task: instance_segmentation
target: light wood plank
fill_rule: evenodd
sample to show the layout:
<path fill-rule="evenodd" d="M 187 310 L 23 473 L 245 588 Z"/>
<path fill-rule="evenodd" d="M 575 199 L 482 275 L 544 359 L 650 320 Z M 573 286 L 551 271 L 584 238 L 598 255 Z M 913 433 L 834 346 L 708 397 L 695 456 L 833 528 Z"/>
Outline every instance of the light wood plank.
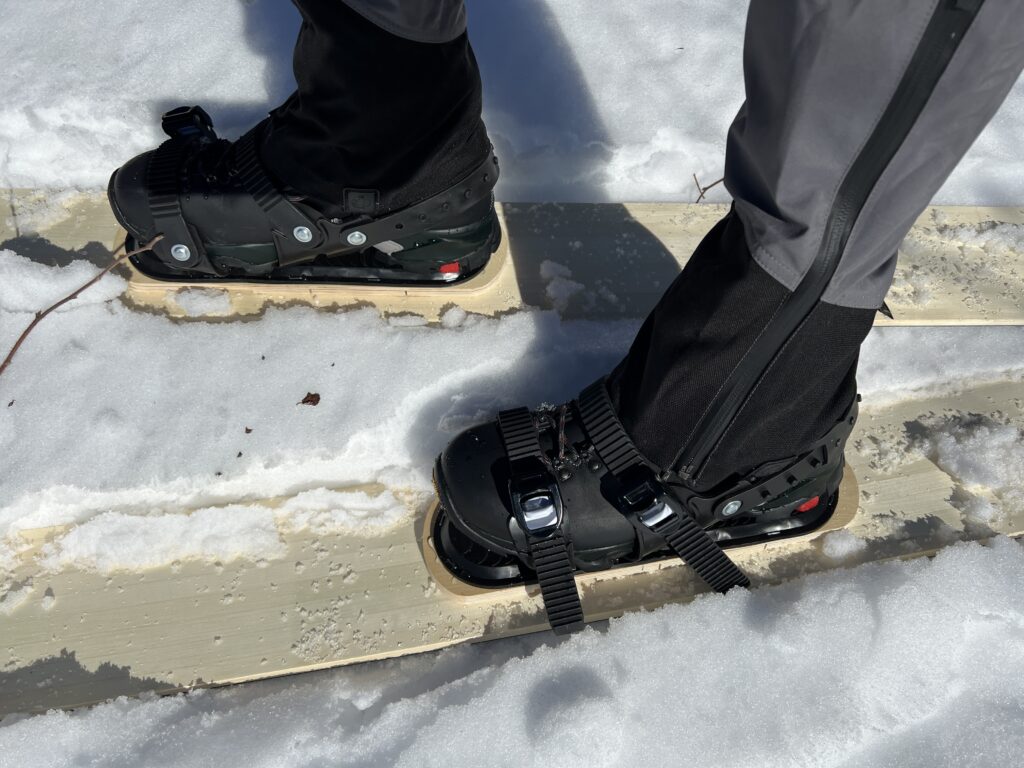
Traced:
<path fill-rule="evenodd" d="M 281 532 L 287 556 L 260 564 L 244 561 L 220 563 L 184 562 L 143 571 L 106 575 L 74 569 L 46 574 L 35 559 L 44 543 L 61 535 L 62 529 L 35 530 L 32 549 L 24 553 L 15 580 L 32 588 L 24 602 L 0 619 L 0 712 L 76 705 L 143 690 L 168 691 L 262 678 L 540 630 L 545 627 L 537 589 L 484 590 L 457 583 L 439 566 L 423 533 L 432 510 L 413 509 L 408 519 L 377 536 Z M 924 456 L 889 471 L 872 466 L 877 441 L 899 439 L 905 424 L 942 412 L 998 413 L 1000 419 L 1024 427 L 1024 393 L 1019 383 L 979 388 L 956 397 L 923 401 L 865 414 L 852 437 L 848 457 L 855 483 L 846 483 L 840 514 L 834 521 L 864 541 L 863 548 L 842 561 L 823 556 L 824 532 L 731 550 L 735 559 L 758 587 L 809 573 L 879 559 L 925 555 L 952 541 L 1024 534 L 1024 509 L 1012 509 L 985 528 L 973 525 L 949 502 L 957 482 Z M 671 560 L 580 577 L 584 608 L 590 620 L 692 598 L 703 591 L 682 563 Z"/>
<path fill-rule="evenodd" d="M 229 291 L 223 310 L 207 316 L 253 315 L 268 305 L 306 304 L 328 308 L 374 305 L 385 315 L 417 313 L 434 322 L 453 304 L 479 314 L 494 315 L 525 307 L 558 308 L 563 317 L 590 319 L 645 316 L 706 233 L 728 208 L 724 205 L 661 203 L 597 204 L 563 204 L 547 203 L 498 206 L 507 238 L 487 269 L 467 281 L 443 287 L 273 285 L 233 284 L 227 289 L 205 284 L 177 284 L 150 279 L 133 270 L 125 298 L 130 304 L 180 317 L 189 314 L 177 300 L 181 291 Z M 888 301 L 896 319 L 878 318 L 878 325 L 1024 324 L 1024 254 L 994 246 L 982 250 L 974 234 L 1024 227 L 1024 207 L 936 207 L 926 209 L 904 242 L 895 280 Z M 69 195 L 49 205 L 45 193 L 17 189 L 9 194 L 0 219 L 0 246 L 47 263 L 65 263 L 80 253 L 101 264 L 122 237 L 101 194 Z M 542 277 L 543 263 L 552 262 L 569 271 L 565 279 L 577 284 L 574 294 L 557 302 L 549 295 L 550 275 Z"/>

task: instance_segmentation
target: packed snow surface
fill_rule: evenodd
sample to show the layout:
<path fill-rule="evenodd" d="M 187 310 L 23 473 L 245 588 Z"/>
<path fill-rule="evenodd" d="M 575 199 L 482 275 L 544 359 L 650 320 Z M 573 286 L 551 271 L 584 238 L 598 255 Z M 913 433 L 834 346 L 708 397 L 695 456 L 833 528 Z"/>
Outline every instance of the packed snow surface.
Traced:
<path fill-rule="evenodd" d="M 205 560 L 273 558 L 281 553 L 275 525 L 333 526 L 393 523 L 432 494 L 429 472 L 433 459 L 454 434 L 508 406 L 565 401 L 620 360 L 638 328 L 638 320 L 564 321 L 555 313 L 530 310 L 493 320 L 451 309 L 437 328 L 415 315 L 384 319 L 373 309 L 336 313 L 305 308 L 269 309 L 260 318 L 245 322 L 174 321 L 164 316 L 132 311 L 112 296 L 123 288 L 123 280 L 110 276 L 40 324 L 0 382 L 0 455 L 0 587 L 5 562 L 26 546 L 22 531 L 55 526 L 74 526 L 51 547 L 44 562 L 53 568 L 76 563 L 99 569 L 145 567 L 190 556 Z M 1024 333 L 1008 328 L 891 328 L 874 330 L 864 348 L 858 381 L 871 406 L 992 381 L 1024 380 Z M 43 266 L 8 252 L 0 257 L 0 349 L 6 350 L 35 312 L 81 283 L 95 268 L 77 261 L 65 268 Z M 1010 426 L 989 435 L 966 434 L 947 424 L 936 448 L 951 468 L 990 464 L 1001 468 L 998 489 L 1020 486 L 1024 463 Z M 246 502 L 300 493 L 280 511 L 246 507 Z M 409 499 L 364 493 L 366 483 L 404 491 Z M 569 280 L 567 268 L 549 261 L 542 269 L 553 280 Z M 209 507 L 240 505 L 230 524 Z"/>
<path fill-rule="evenodd" d="M 669 0 L 596 3 L 591 0 L 469 0 L 470 32 L 484 77 L 486 120 L 504 166 L 499 196 L 506 201 L 696 200 L 694 174 L 704 186 L 723 175 L 726 130 L 743 100 L 742 49 L 746 4 Z M 204 103 L 224 136 L 237 137 L 292 91 L 291 49 L 299 23 L 298 12 L 284 0 L 177 0 L 36 0 L 30 3 L 5 3 L 0 30 L 5 69 L 0 114 L 0 187 L 101 187 L 114 167 L 160 141 L 159 114 L 180 103 Z M 938 203 L 1015 204 L 1024 198 L 1024 160 L 1016 142 L 1024 112 L 1024 86 L 1018 83 L 1002 109 L 937 196 Z M 721 184 L 710 191 L 707 199 L 726 200 Z"/>
<path fill-rule="evenodd" d="M 558 642 L 550 636 L 452 649 L 441 653 L 172 698 L 116 701 L 82 712 L 9 719 L 0 727 L 0 765 L 24 768 L 203 766 L 289 768 L 317 766 L 479 766 L 597 768 L 602 766 L 857 767 L 1013 766 L 1024 749 L 1024 590 L 1024 549 L 1004 539 L 987 548 L 964 544 L 942 552 L 934 561 L 895 562 L 814 576 L 786 586 L 703 597 L 693 604 L 631 615 Z"/>

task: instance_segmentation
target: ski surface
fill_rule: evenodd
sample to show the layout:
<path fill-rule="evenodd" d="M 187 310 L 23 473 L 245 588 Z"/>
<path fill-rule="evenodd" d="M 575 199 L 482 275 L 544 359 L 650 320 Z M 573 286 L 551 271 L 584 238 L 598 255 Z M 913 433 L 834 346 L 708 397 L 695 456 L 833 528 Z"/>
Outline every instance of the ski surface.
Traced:
<path fill-rule="evenodd" d="M 406 516 L 384 529 L 354 534 L 283 527 L 278 533 L 283 549 L 273 558 L 175 562 L 158 567 L 102 573 L 74 567 L 51 571 L 40 566 L 47 546 L 68 532 L 70 525 L 21 531 L 30 546 L 17 554 L 11 585 L 0 603 L 0 714 L 86 705 L 115 696 L 219 685 L 419 652 L 546 629 L 539 591 L 532 585 L 490 591 L 454 579 L 437 561 L 428 534 L 434 507 L 413 501 L 400 487 L 337 487 L 410 499 Z M 504 205 L 502 213 L 508 245 L 483 273 L 464 283 L 441 288 L 322 286 L 230 287 L 228 316 L 253 314 L 269 304 L 305 303 L 326 307 L 373 304 L 384 314 L 416 313 L 435 320 L 449 306 L 495 316 L 527 305 L 555 308 L 566 318 L 601 319 L 642 316 L 725 208 L 711 205 L 544 205 Z M 998 416 L 999 423 L 1024 428 L 1024 400 L 1019 383 L 1002 382 L 947 396 L 865 409 L 848 446 L 848 473 L 837 514 L 825 529 L 799 537 L 729 550 L 756 587 L 864 562 L 926 555 L 957 541 L 1024 535 L 1024 510 L 1011 499 L 1001 499 L 1003 513 L 984 518 L 964 506 L 965 485 L 924 448 L 893 463 L 891 446 L 938 420 Z M 1005 245 L 1024 224 L 1024 209 L 930 208 L 907 239 L 889 302 L 895 320 L 878 316 L 879 325 L 1024 325 L 1024 256 Z M 55 207 L 41 195 L 17 193 L 0 212 L 0 247 L 51 264 L 84 257 L 101 266 L 120 236 L 101 196 L 72 195 Z M 667 560 L 578 577 L 588 621 L 692 599 L 704 590 L 682 562 Z M 142 310 L 187 314 L 176 300 L 182 291 L 222 289 L 147 283 L 133 274 L 124 301 Z M 237 504 L 295 511 L 296 497 Z"/>
<path fill-rule="evenodd" d="M 704 236 L 729 208 L 725 205 L 666 203 L 590 204 L 499 204 L 498 211 L 506 237 L 486 269 L 465 281 L 443 286 L 286 283 L 178 283 L 153 279 L 125 266 L 131 277 L 124 301 L 141 309 L 164 312 L 175 317 L 194 316 L 193 302 L 179 301 L 183 296 L 225 297 L 226 302 L 208 301 L 212 307 L 202 316 L 225 317 L 259 314 L 266 306 L 304 304 L 327 309 L 373 305 L 384 315 L 419 315 L 434 322 L 453 304 L 469 312 L 493 316 L 529 306 L 555 309 L 566 319 L 602 319 L 646 316 Z M 879 315 L 877 325 L 1024 325 L 1024 255 L 1012 246 L 1024 228 L 1024 208 L 937 206 L 926 209 L 902 245 L 894 283 L 886 301 L 894 319 Z M 0 210 L 0 246 L 49 264 L 82 252 L 99 264 L 124 239 L 102 194 L 75 194 L 47 205 L 45 193 L 16 189 Z"/>
<path fill-rule="evenodd" d="M 0 713 L 82 705 L 119 695 L 225 684 L 406 654 L 547 629 L 537 586 L 485 589 L 468 585 L 450 576 L 436 558 L 428 534 L 433 507 L 419 508 L 386 530 L 372 535 L 281 533 L 286 552 L 267 561 L 182 562 L 142 571 L 101 574 L 73 568 L 54 573 L 39 573 L 35 556 L 64 529 L 53 528 L 24 532 L 33 542 L 15 572 L 16 583 L 36 585 L 22 603 L 0 617 L 5 658 L 0 677 Z M 891 467 L 885 464 L 886 448 L 910 425 L 947 415 L 998 412 L 1004 421 L 1024 429 L 1024 407 L 1019 384 L 999 383 L 962 393 L 959 397 L 917 401 L 863 413 L 847 452 L 849 474 L 836 515 L 824 529 L 800 537 L 729 549 L 731 557 L 750 577 L 754 588 L 813 573 L 871 561 L 928 555 L 954 542 L 1024 534 L 1024 507 L 981 522 L 951 504 L 961 484 L 924 453 Z M 667 560 L 578 576 L 584 611 L 588 621 L 692 599 L 706 590 L 681 561 Z"/>

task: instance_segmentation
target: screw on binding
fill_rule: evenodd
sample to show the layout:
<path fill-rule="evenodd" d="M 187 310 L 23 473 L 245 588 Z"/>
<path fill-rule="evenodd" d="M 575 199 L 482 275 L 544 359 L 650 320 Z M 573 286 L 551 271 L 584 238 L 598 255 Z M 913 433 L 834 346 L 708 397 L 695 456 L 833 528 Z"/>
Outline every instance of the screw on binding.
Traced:
<path fill-rule="evenodd" d="M 176 260 L 180 262 L 187 262 L 191 257 L 191 252 L 187 245 L 181 244 L 174 244 L 170 250 L 171 256 Z"/>
<path fill-rule="evenodd" d="M 732 516 L 740 511 L 742 507 L 742 503 L 739 499 L 735 499 L 726 504 L 721 511 L 721 516 L 726 517 Z"/>

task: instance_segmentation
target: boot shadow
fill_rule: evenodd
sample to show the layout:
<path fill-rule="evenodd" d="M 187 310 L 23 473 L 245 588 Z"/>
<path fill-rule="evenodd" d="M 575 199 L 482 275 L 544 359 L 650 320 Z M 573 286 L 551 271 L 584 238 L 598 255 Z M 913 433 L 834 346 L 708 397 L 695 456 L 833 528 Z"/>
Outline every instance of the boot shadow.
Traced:
<path fill-rule="evenodd" d="M 427 468 L 456 432 L 476 421 L 493 418 L 497 410 L 518 405 L 563 402 L 613 367 L 626 352 L 637 327 L 681 269 L 678 262 L 662 241 L 635 219 L 626 205 L 608 203 L 603 176 L 604 158 L 612 142 L 571 49 L 547 3 L 540 0 L 498 3 L 468 0 L 469 31 L 483 77 L 485 116 L 503 170 L 496 197 L 503 202 L 507 238 L 520 294 L 527 305 L 558 313 L 535 313 L 529 321 L 533 338 L 510 372 L 475 376 L 423 406 L 409 436 L 415 462 Z M 529 174 L 554 162 L 545 179 L 557 176 L 570 182 L 537 183 Z M 574 320 L 623 321 L 609 325 L 575 324 Z M 585 352 L 575 349 L 576 339 L 587 343 Z"/>

